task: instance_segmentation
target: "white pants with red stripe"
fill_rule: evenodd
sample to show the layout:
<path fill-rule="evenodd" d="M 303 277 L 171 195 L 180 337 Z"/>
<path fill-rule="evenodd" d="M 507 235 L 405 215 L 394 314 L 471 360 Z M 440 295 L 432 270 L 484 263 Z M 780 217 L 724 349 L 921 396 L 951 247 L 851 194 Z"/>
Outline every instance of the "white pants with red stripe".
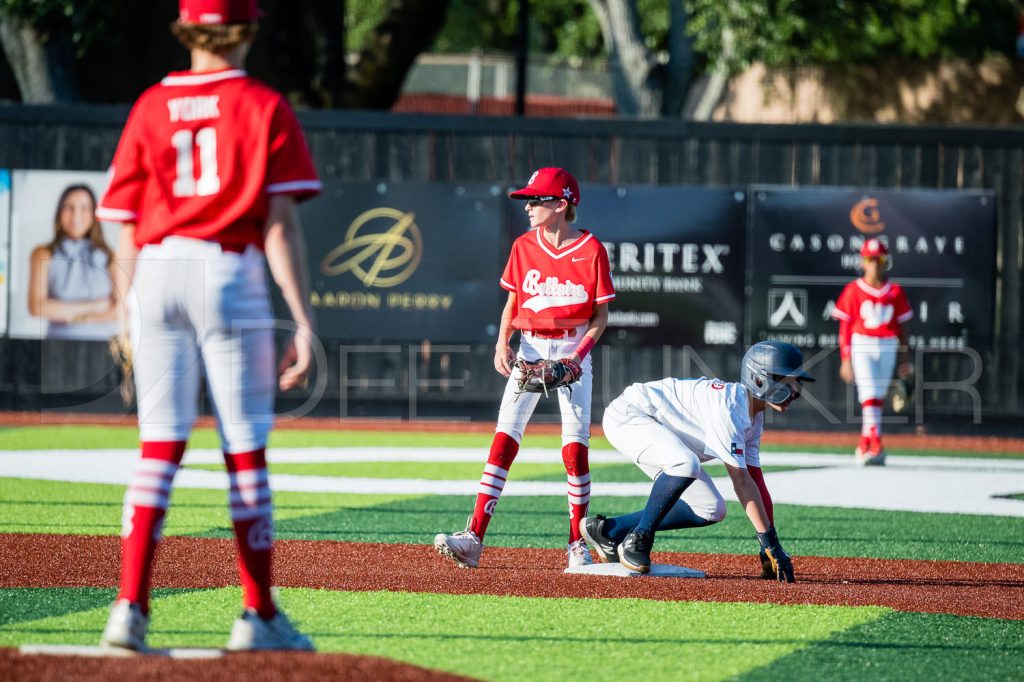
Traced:
<path fill-rule="evenodd" d="M 580 380 L 569 387 L 563 387 L 552 392 L 557 394 L 561 417 L 563 446 L 573 441 L 589 447 L 593 376 L 591 356 L 589 355 L 581 362 L 582 374 Z M 543 393 L 527 393 L 517 394 L 517 373 L 514 369 L 506 385 L 499 411 L 496 430 L 507 434 L 518 442 L 522 440 L 526 427 Z M 575 336 L 550 339 L 522 334 L 517 357 L 531 362 L 541 359 L 557 360 L 569 356 L 578 345 L 585 327 L 578 327 Z"/>
<path fill-rule="evenodd" d="M 217 243 L 179 237 L 168 237 L 159 245 L 145 245 L 138 254 L 130 312 L 131 336 L 141 441 L 186 441 L 198 415 L 200 383 L 205 374 L 225 453 L 247 452 L 265 447 L 273 423 L 273 403 L 276 389 L 272 320 L 263 253 L 251 245 L 244 254 L 223 251 Z"/>

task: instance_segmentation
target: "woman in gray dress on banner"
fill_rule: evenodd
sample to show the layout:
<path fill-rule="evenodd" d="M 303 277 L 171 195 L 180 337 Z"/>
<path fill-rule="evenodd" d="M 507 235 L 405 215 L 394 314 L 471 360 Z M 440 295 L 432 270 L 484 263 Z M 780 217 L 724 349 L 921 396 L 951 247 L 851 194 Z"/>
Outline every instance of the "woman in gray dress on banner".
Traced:
<path fill-rule="evenodd" d="M 52 338 L 106 339 L 118 332 L 113 287 L 113 253 L 104 240 L 101 225 L 96 217 L 96 198 L 89 186 L 77 184 L 67 187 L 61 194 L 54 221 L 54 237 L 49 243 L 38 246 L 32 251 L 28 301 L 29 312 L 34 316 L 44 318 L 49 324 L 43 336 Z"/>

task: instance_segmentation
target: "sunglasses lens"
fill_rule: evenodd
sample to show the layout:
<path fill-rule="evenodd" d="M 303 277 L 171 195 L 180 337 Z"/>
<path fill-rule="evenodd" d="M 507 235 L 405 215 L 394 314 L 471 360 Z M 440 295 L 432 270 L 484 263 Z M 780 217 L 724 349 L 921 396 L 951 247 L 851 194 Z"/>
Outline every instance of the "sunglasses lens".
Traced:
<path fill-rule="evenodd" d="M 795 392 L 789 385 L 781 383 L 773 386 L 769 390 L 765 395 L 764 400 L 769 403 L 779 405 L 783 404 L 798 397 L 799 393 Z"/>

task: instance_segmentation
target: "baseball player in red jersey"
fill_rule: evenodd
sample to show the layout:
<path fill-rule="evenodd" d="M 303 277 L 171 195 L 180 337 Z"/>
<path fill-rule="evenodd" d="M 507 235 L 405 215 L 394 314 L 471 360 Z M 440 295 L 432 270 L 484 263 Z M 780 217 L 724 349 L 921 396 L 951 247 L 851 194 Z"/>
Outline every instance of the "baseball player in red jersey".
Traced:
<path fill-rule="evenodd" d="M 856 382 L 859 400 L 862 406 L 862 423 L 861 438 L 855 453 L 858 463 L 865 465 L 884 465 L 886 454 L 881 440 L 882 430 L 881 418 L 883 401 L 891 383 L 898 352 L 900 356 L 898 371 L 900 377 L 909 376 L 910 366 L 907 356 L 907 337 L 901 325 L 913 316 L 908 300 L 899 284 L 887 279 L 889 256 L 885 245 L 875 237 L 864 242 L 861 251 L 863 276 L 846 285 L 831 315 L 840 322 L 839 339 L 841 358 L 840 377 L 847 383 Z"/>
<path fill-rule="evenodd" d="M 578 383 L 557 389 L 562 422 L 562 458 L 567 471 L 569 515 L 568 566 L 573 567 L 593 562 L 578 525 L 586 515 L 591 491 L 588 456 L 593 375 L 590 352 L 607 325 L 608 304 L 615 296 L 606 249 L 590 232 L 573 227 L 581 192 L 573 176 L 561 168 L 541 168 L 532 175 L 525 188 L 509 193 L 510 198 L 524 200 L 532 229 L 515 241 L 499 285 L 509 292 L 500 323 L 494 361 L 495 369 L 508 379 L 500 408 L 496 432 L 481 480 L 474 511 L 464 532 L 437 535 L 434 544 L 438 552 L 461 567 L 476 568 L 482 552 L 484 536 L 509 474 L 527 425 L 541 394 L 519 392 L 517 358 L 532 361 L 546 359 L 574 363 L 582 370 Z M 518 355 L 509 346 L 514 331 L 521 331 Z"/>
<path fill-rule="evenodd" d="M 294 204 L 319 192 L 319 182 L 296 117 L 280 94 L 246 74 L 242 67 L 256 30 L 257 0 L 180 0 L 180 17 L 171 30 L 191 53 L 191 71 L 171 73 L 141 96 L 130 113 L 110 169 L 110 185 L 97 213 L 102 220 L 123 222 L 118 252 L 118 292 L 132 291 L 127 325 L 132 345 L 142 455 L 131 478 L 124 501 L 121 586 L 100 643 L 107 646 L 144 650 L 149 611 L 150 574 L 174 479 L 197 413 L 201 375 L 206 375 L 230 481 L 230 511 L 238 546 L 245 609 L 232 627 L 229 650 L 314 648 L 276 607 L 271 594 L 272 512 L 265 448 L 272 425 L 275 390 L 303 386 L 311 369 L 313 332 L 303 240 Z M 275 376 L 272 313 L 265 273 L 268 264 L 297 328 Z"/>

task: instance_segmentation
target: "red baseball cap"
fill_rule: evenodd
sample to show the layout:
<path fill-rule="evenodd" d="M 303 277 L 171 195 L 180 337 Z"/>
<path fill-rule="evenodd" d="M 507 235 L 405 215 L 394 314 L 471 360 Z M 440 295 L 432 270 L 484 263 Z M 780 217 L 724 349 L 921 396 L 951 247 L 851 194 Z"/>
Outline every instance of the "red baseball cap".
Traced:
<path fill-rule="evenodd" d="M 579 187 L 575 178 L 564 169 L 550 167 L 536 170 L 529 180 L 526 187 L 509 193 L 509 197 L 513 199 L 528 199 L 534 197 L 543 197 L 547 196 L 565 199 L 575 205 L 579 205 L 580 195 Z"/>
<path fill-rule="evenodd" d="M 258 6 L 258 0 L 179 0 L 179 21 L 183 23 L 213 25 L 244 23 L 250 23 L 256 21 L 262 14 Z"/>
<path fill-rule="evenodd" d="M 878 258 L 888 256 L 888 251 L 884 244 L 877 238 L 872 238 L 865 241 L 860 252 L 861 257 L 866 258 Z"/>

